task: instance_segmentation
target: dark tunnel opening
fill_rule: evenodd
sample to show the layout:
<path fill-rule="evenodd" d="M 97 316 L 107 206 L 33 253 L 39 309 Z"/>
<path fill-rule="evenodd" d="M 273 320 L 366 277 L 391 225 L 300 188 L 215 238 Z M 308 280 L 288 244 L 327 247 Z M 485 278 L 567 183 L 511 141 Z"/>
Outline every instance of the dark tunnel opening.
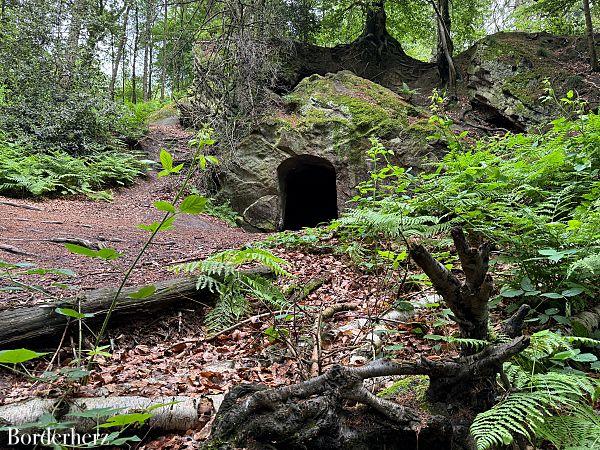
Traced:
<path fill-rule="evenodd" d="M 323 222 L 327 222 L 338 217 L 336 182 L 336 174 L 333 165 L 328 161 L 322 158 L 307 155 L 303 155 L 287 159 L 278 167 L 281 213 L 283 219 L 282 228 L 286 230 L 298 230 L 305 227 L 313 227 Z"/>

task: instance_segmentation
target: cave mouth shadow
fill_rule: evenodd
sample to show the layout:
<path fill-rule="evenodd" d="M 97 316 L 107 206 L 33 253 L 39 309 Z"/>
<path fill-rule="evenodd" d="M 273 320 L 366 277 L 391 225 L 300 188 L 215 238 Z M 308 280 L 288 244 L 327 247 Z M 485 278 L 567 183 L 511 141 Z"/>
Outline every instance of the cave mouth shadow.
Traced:
<path fill-rule="evenodd" d="M 309 155 L 300 155 L 288 159 L 281 163 L 277 170 L 278 174 L 281 213 L 283 230 L 299 230 L 305 227 L 314 227 L 321 223 L 330 221 L 338 217 L 336 178 L 335 168 L 327 159 Z"/>

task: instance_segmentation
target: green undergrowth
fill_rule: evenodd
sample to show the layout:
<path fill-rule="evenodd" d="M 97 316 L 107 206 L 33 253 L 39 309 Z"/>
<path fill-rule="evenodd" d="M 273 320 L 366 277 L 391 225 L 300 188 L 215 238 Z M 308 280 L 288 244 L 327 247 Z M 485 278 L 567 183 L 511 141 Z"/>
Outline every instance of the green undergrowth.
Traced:
<path fill-rule="evenodd" d="M 492 240 L 501 251 L 498 259 L 513 268 L 508 281 L 515 288 L 503 291 L 505 297 L 526 301 L 537 307 L 558 307 L 567 315 L 583 307 L 598 294 L 598 278 L 600 274 L 600 163 L 600 116 L 592 113 L 572 120 L 563 118 L 554 121 L 545 133 L 509 134 L 470 145 L 457 137 L 449 137 L 451 150 L 432 173 L 415 176 L 408 171 L 388 163 L 385 148 L 376 155 L 381 169 L 372 174 L 371 180 L 359 187 L 361 194 L 355 198 L 355 208 L 334 225 L 340 235 L 351 241 L 358 238 L 377 243 L 383 236 L 403 246 L 403 238 L 430 238 L 432 245 L 446 246 L 447 240 L 437 240 L 455 226 L 465 227 L 477 241 Z"/>
<path fill-rule="evenodd" d="M 145 172 L 145 164 L 136 155 L 123 151 L 112 150 L 94 153 L 84 156 L 73 156 L 62 150 L 51 150 L 47 152 L 37 151 L 29 146 L 21 146 L 2 139 L 0 134 L 0 194 L 25 197 L 51 195 L 85 194 L 95 198 L 110 199 L 108 194 L 98 196 L 98 192 L 106 188 L 130 185 L 137 177 Z"/>

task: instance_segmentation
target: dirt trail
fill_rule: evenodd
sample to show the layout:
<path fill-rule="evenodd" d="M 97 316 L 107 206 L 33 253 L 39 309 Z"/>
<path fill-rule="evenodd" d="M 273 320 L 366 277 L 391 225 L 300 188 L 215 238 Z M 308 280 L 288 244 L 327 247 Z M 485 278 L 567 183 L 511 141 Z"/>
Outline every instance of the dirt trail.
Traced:
<path fill-rule="evenodd" d="M 0 260 L 15 263 L 33 263 L 37 267 L 70 269 L 77 274 L 72 277 L 49 275 L 27 279 L 51 290 L 55 296 L 73 296 L 73 290 L 114 286 L 119 282 L 123 272 L 132 261 L 147 238 L 148 233 L 137 228 L 138 224 L 158 221 L 162 214 L 151 205 L 158 200 L 170 200 L 179 182 L 178 177 L 157 178 L 156 172 L 151 172 L 145 177 L 140 177 L 134 186 L 115 191 L 113 202 L 95 202 L 84 197 L 35 201 L 5 198 L 0 196 Z M 173 277 L 166 269 L 169 264 L 182 259 L 202 258 L 221 249 L 238 247 L 261 236 L 231 227 L 219 220 L 205 215 L 178 217 L 175 228 L 159 234 L 130 280 L 130 285 L 148 283 Z M 177 125 L 155 125 L 141 144 L 151 159 L 156 160 L 159 149 L 163 147 L 172 152 L 176 160 L 184 160 L 187 155 L 187 143 L 191 136 Z M 114 248 L 125 255 L 114 261 L 87 258 L 69 253 L 62 243 L 49 242 L 57 238 L 78 238 Z M 0 291 L 0 309 L 42 301 L 44 296 L 22 292 Z M 54 282 L 67 283 L 71 289 L 50 287 Z M 0 279 L 0 288 L 6 285 L 6 280 Z M 25 254 L 14 254 L 15 249 Z M 15 205 L 29 206 L 33 209 L 21 207 Z"/>

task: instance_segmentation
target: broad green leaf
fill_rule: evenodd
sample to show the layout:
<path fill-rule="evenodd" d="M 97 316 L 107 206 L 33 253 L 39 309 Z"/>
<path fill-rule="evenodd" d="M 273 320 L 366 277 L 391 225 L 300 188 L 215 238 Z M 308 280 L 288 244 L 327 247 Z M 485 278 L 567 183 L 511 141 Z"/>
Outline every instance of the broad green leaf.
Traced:
<path fill-rule="evenodd" d="M 141 288 L 139 290 L 128 295 L 129 298 L 136 299 L 144 299 L 149 297 L 155 293 L 157 288 L 153 285 L 149 285 Z"/>
<path fill-rule="evenodd" d="M 40 357 L 45 355 L 48 353 L 41 353 L 26 349 L 16 349 L 12 350 L 4 350 L 0 351 L 0 363 L 10 364 L 14 364 L 26 362 Z"/>
<path fill-rule="evenodd" d="M 562 296 L 567 297 L 573 297 L 578 295 L 584 292 L 584 289 L 576 287 L 565 290 L 561 293 Z"/>
<path fill-rule="evenodd" d="M 107 422 L 99 425 L 100 428 L 123 427 L 128 425 L 137 424 L 142 424 L 144 423 L 153 416 L 153 414 L 147 413 L 133 413 L 127 414 L 117 415 L 109 418 Z"/>
<path fill-rule="evenodd" d="M 88 313 L 81 313 L 75 310 L 68 308 L 56 308 L 55 311 L 59 314 L 77 319 L 89 318 L 94 316 L 94 314 Z"/>
<path fill-rule="evenodd" d="M 593 354 L 589 353 L 583 353 L 571 358 L 575 361 L 580 362 L 595 362 L 599 359 Z"/>
<path fill-rule="evenodd" d="M 196 194 L 192 194 L 185 198 L 182 202 L 179 208 L 182 213 L 189 214 L 198 214 L 204 211 L 207 202 L 207 198 Z"/>
<path fill-rule="evenodd" d="M 540 295 L 547 298 L 556 299 L 561 299 L 564 297 L 560 294 L 551 292 L 552 293 L 544 293 Z"/>
<path fill-rule="evenodd" d="M 176 211 L 175 207 L 169 202 L 165 201 L 157 201 L 153 204 L 155 208 L 161 211 L 175 213 Z"/>
<path fill-rule="evenodd" d="M 97 251 L 90 249 L 86 247 L 75 244 L 68 243 L 64 246 L 72 253 L 90 257 L 97 257 Z"/>
<path fill-rule="evenodd" d="M 171 154 L 165 149 L 161 149 L 160 154 L 160 161 L 162 166 L 165 171 L 170 172 L 173 168 L 173 158 Z"/>
<path fill-rule="evenodd" d="M 72 253 L 94 258 L 99 258 L 109 260 L 113 260 L 118 258 L 122 255 L 114 249 L 110 248 L 103 248 L 99 250 L 93 250 L 83 246 L 68 243 L 63 245 Z"/>
<path fill-rule="evenodd" d="M 507 298 L 511 298 L 519 296 L 525 293 L 524 292 L 524 291 L 520 289 L 505 289 L 507 290 L 502 290 L 500 293 L 501 296 Z"/>

